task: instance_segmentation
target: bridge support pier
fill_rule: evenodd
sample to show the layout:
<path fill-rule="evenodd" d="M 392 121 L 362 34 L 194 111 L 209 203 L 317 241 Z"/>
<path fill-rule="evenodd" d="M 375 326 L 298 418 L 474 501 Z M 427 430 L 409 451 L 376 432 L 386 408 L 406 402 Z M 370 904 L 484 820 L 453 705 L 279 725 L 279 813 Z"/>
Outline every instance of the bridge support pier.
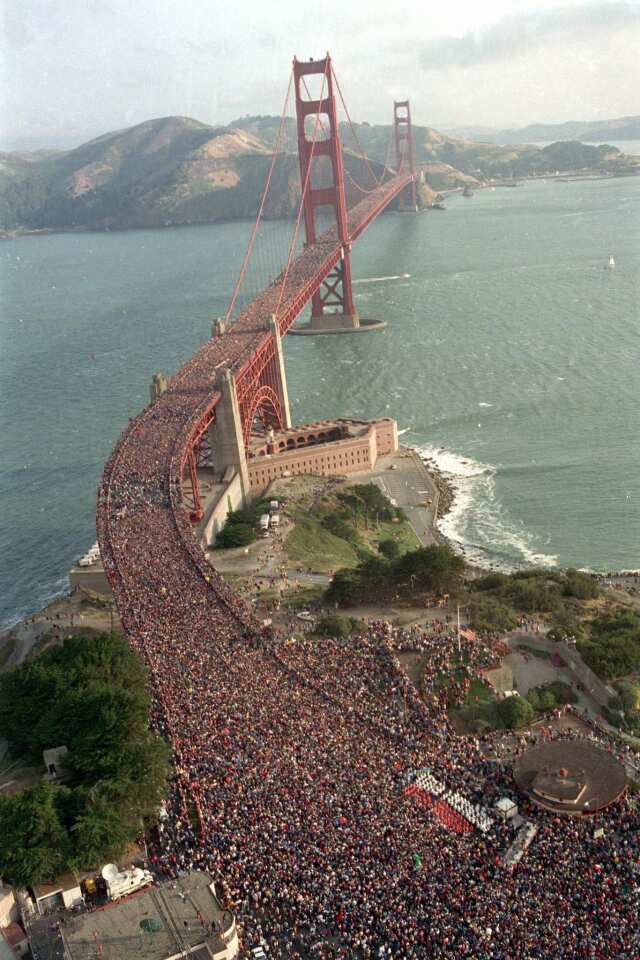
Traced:
<path fill-rule="evenodd" d="M 224 476 L 231 469 L 239 475 L 242 492 L 242 503 L 246 505 L 250 491 L 250 486 L 241 419 L 233 375 L 228 369 L 224 369 L 219 376 L 218 385 L 222 396 L 216 407 L 216 418 L 209 428 L 208 437 L 213 454 L 216 471 Z"/>

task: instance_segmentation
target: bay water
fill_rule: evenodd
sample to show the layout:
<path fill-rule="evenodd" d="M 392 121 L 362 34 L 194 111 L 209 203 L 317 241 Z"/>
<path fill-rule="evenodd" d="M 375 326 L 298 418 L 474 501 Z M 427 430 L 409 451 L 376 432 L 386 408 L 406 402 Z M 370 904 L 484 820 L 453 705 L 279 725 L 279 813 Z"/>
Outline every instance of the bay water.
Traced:
<path fill-rule="evenodd" d="M 422 449 L 450 476 L 458 497 L 441 529 L 474 560 L 508 568 L 525 564 L 572 565 L 594 569 L 636 568 L 640 561 L 640 178 L 562 183 L 540 182 L 447 198 L 447 211 L 413 215 L 390 213 L 380 216 L 353 248 L 356 301 L 362 316 L 387 320 L 385 331 L 348 336 L 285 339 L 285 353 L 293 418 L 297 423 L 340 415 L 358 417 L 394 416 L 406 442 Z M 252 224 L 236 223 L 145 231 L 24 236 L 0 244 L 0 624 L 9 625 L 66 589 L 67 569 L 95 538 L 95 495 L 104 462 L 128 419 L 146 403 L 153 371 L 173 372 L 210 334 L 210 319 L 225 312 Z M 270 225 L 285 241 L 292 224 Z M 610 254 L 616 269 L 605 269 Z"/>

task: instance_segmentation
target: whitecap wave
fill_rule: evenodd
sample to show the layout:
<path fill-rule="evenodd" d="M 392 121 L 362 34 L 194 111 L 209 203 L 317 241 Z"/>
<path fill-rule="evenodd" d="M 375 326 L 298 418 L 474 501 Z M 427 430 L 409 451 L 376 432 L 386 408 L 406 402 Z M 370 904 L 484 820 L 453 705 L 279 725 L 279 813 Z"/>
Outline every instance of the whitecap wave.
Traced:
<path fill-rule="evenodd" d="M 512 517 L 496 496 L 495 483 L 497 468 L 493 465 L 467 458 L 448 450 L 431 446 L 417 448 L 422 458 L 432 463 L 449 482 L 455 495 L 451 510 L 437 522 L 438 528 L 448 541 L 456 545 L 470 561 L 484 567 L 489 566 L 507 571 L 526 566 L 557 566 L 558 557 L 536 549 L 533 536 Z"/>
<path fill-rule="evenodd" d="M 399 275 L 394 275 L 378 277 L 356 279 L 352 281 L 352 284 L 361 284 L 383 282 L 410 278 L 410 274 L 406 273 Z"/>

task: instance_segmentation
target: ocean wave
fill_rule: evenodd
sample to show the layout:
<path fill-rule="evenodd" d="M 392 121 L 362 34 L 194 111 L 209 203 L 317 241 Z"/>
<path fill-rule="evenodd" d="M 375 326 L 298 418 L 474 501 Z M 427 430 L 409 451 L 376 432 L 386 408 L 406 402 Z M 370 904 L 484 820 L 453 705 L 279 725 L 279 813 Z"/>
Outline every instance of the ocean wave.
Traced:
<path fill-rule="evenodd" d="M 462 456 L 444 448 L 421 446 L 416 449 L 424 459 L 431 462 L 449 482 L 455 494 L 451 510 L 437 522 L 438 528 L 448 541 L 456 545 L 470 561 L 484 567 L 490 566 L 507 571 L 527 566 L 554 567 L 558 562 L 557 556 L 545 553 L 537 549 L 532 536 L 507 511 L 496 496 L 495 483 L 497 468 L 493 465 Z"/>
<path fill-rule="evenodd" d="M 352 281 L 352 284 L 361 284 L 381 282 L 405 279 L 409 279 L 411 275 L 407 273 L 399 275 L 394 275 L 378 277 L 364 278 L 357 279 Z"/>

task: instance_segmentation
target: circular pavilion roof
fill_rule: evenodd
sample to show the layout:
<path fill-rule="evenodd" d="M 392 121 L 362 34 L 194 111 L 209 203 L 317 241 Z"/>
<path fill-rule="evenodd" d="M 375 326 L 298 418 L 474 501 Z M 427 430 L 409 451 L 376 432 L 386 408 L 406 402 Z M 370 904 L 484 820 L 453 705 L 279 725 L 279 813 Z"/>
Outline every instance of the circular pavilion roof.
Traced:
<path fill-rule="evenodd" d="M 624 765 L 612 754 L 584 739 L 572 740 L 553 740 L 535 746 L 525 752 L 516 762 L 514 769 L 514 778 L 520 790 L 541 807 L 558 813 L 578 815 L 593 813 L 606 807 L 622 795 L 626 786 L 626 775 Z"/>

